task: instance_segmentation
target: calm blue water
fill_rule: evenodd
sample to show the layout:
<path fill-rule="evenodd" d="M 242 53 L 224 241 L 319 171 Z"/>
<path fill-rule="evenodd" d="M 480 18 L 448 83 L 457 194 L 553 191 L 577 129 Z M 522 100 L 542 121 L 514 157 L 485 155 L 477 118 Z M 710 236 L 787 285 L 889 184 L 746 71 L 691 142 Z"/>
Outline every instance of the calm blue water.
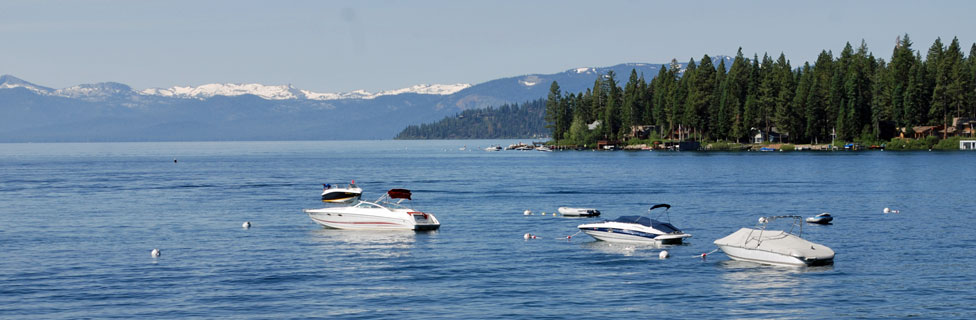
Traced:
<path fill-rule="evenodd" d="M 0 144 L 0 318 L 25 319 L 96 318 L 384 318 L 407 319 L 448 318 L 604 319 L 609 318 L 770 318 L 881 317 L 972 318 L 976 313 L 976 234 L 973 230 L 976 166 L 976 153 L 899 152 L 821 153 L 735 153 L 458 151 L 507 141 L 339 141 L 329 142 L 100 143 L 96 144 Z M 826 211 L 836 216 L 833 226 L 803 226 L 804 237 L 836 250 L 835 266 L 799 269 L 733 262 L 719 251 L 702 260 L 696 255 L 716 249 L 711 242 L 742 227 L 752 227 L 759 216 L 786 214 L 814 215 Z M 320 183 L 356 180 L 365 190 L 364 198 L 374 199 L 387 189 L 401 187 L 415 191 L 412 207 L 436 214 L 443 226 L 438 232 L 357 232 L 322 229 L 300 211 L 319 206 Z M 580 223 L 597 221 L 537 215 L 563 206 L 589 206 L 601 209 L 605 218 L 644 212 L 650 203 L 672 203 L 671 222 L 694 236 L 687 245 L 667 247 L 673 258 L 658 260 L 659 247 L 603 244 L 582 233 L 566 241 Z M 881 214 L 884 206 L 900 210 L 901 214 Z M 149 257 L 153 247 L 163 251 L 160 259 Z M 525 241 L 524 233 L 538 234 L 541 239 Z M 241 229 L 243 221 L 252 221 L 252 229 Z M 521 215 L 530 208 L 536 215 Z"/>

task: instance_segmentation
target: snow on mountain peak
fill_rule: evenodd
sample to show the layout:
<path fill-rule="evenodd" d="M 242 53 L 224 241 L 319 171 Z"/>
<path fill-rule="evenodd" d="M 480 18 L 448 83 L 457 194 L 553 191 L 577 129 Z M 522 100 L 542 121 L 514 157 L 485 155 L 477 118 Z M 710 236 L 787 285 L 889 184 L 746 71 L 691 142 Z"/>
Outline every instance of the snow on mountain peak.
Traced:
<path fill-rule="evenodd" d="M 189 98 L 197 98 L 201 99 L 208 98 L 215 96 L 236 96 L 248 94 L 254 95 L 269 100 L 275 100 L 294 99 L 299 98 L 301 92 L 290 85 L 284 85 L 270 86 L 259 84 L 215 84 L 207 84 L 195 87 L 183 86 L 176 86 L 167 89 L 157 88 L 146 89 L 141 91 L 142 94 L 151 95 L 156 95 L 168 97 Z"/>
<path fill-rule="evenodd" d="M 53 90 L 53 89 L 37 85 L 23 80 L 14 76 L 10 75 L 2 75 L 0 78 L 0 89 L 24 88 L 34 92 L 38 94 L 50 94 Z"/>
<path fill-rule="evenodd" d="M 543 79 L 537 76 L 533 75 L 531 76 L 527 76 L 524 78 L 519 80 L 519 83 L 524 86 L 529 87 L 533 86 L 541 82 L 542 80 Z"/>
<path fill-rule="evenodd" d="M 188 87 L 176 86 L 168 89 L 160 88 L 153 88 L 142 90 L 141 93 L 147 95 L 154 95 L 170 97 L 203 99 L 215 96 L 235 96 L 249 94 L 270 100 L 300 99 L 319 100 L 362 99 L 373 99 L 380 96 L 408 93 L 442 95 L 448 95 L 472 86 L 468 84 L 453 84 L 449 85 L 433 84 L 423 84 L 401 89 L 383 91 L 378 93 L 373 93 L 363 90 L 358 90 L 342 93 L 319 93 L 307 90 L 299 90 L 290 85 L 282 85 L 270 86 L 259 84 L 207 84 L 195 87 Z"/>

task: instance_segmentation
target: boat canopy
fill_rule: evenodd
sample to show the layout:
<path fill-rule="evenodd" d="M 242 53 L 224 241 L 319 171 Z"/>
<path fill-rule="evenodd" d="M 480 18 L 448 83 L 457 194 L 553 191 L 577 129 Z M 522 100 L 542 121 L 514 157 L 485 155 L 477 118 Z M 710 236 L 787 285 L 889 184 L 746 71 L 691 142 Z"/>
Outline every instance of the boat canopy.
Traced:
<path fill-rule="evenodd" d="M 648 211 L 653 210 L 657 208 L 663 207 L 667 209 L 665 210 L 669 210 L 671 206 L 669 204 L 665 204 L 661 203 L 663 204 L 656 204 L 652 206 Z"/>
<path fill-rule="evenodd" d="M 411 197 L 412 194 L 410 190 L 404 189 L 390 189 L 387 194 L 390 198 L 397 199 L 403 199 L 412 200 Z"/>
<path fill-rule="evenodd" d="M 665 233 L 681 232 L 678 228 L 669 223 L 667 223 L 641 216 L 622 216 L 614 220 L 609 221 L 628 223 L 635 223 L 653 228 L 661 231 Z"/>

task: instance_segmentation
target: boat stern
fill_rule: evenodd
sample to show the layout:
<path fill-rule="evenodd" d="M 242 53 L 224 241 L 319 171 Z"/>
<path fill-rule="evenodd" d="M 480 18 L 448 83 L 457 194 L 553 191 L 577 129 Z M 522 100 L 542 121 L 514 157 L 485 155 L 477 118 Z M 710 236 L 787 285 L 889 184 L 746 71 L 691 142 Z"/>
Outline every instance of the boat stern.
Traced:
<path fill-rule="evenodd" d="M 440 225 L 439 221 L 433 214 L 424 212 L 414 211 L 406 212 L 413 217 L 414 227 L 413 229 L 416 231 L 430 231 L 439 229 Z"/>

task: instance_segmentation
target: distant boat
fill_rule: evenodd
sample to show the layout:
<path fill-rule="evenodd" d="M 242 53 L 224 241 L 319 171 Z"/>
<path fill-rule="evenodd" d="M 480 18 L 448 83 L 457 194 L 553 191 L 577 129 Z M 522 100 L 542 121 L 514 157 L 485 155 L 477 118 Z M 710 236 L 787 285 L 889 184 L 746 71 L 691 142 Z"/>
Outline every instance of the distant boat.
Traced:
<path fill-rule="evenodd" d="M 813 217 L 809 217 L 804 220 L 808 223 L 821 224 L 828 224 L 832 221 L 833 217 L 828 213 L 824 212 Z"/>
<path fill-rule="evenodd" d="M 559 213 L 565 216 L 586 217 L 595 217 L 601 214 L 599 210 L 592 208 L 579 208 L 561 207 L 557 209 Z"/>
<path fill-rule="evenodd" d="M 483 149 L 486 151 L 492 152 L 495 151 L 501 151 L 502 149 L 502 147 L 498 145 L 493 145 L 495 146 L 490 146 Z"/>
<path fill-rule="evenodd" d="M 348 184 L 323 184 L 323 191 L 321 195 L 322 202 L 335 203 L 350 203 L 360 199 L 362 193 L 362 189 L 355 185 L 354 181 Z"/>
<path fill-rule="evenodd" d="M 536 147 L 535 149 L 539 151 L 546 152 L 552 152 L 552 149 L 549 148 L 543 145 L 543 146 Z"/>

